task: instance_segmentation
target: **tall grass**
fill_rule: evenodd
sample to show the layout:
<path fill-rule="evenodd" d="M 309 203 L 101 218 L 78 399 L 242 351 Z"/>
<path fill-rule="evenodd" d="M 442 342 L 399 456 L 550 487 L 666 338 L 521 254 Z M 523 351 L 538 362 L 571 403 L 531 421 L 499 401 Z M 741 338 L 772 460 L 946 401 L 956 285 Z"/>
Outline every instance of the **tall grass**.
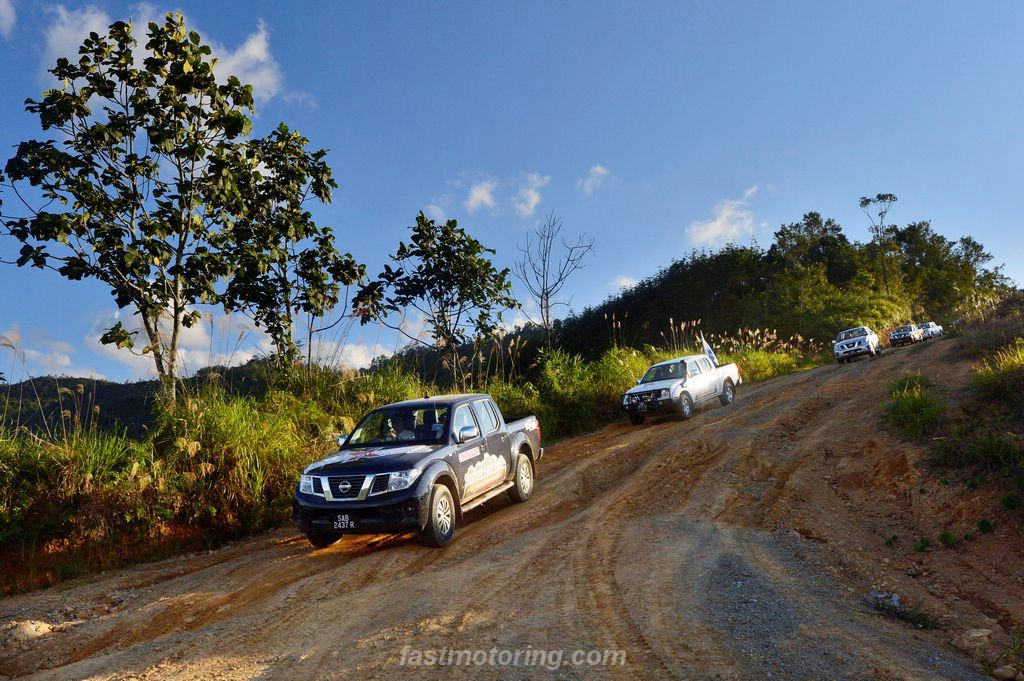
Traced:
<path fill-rule="evenodd" d="M 934 435 L 940 432 L 945 423 L 946 409 L 940 398 L 934 392 L 931 381 L 918 374 L 895 380 L 890 386 L 890 392 L 893 400 L 888 409 L 890 421 L 898 430 L 909 436 L 920 437 Z"/>
<path fill-rule="evenodd" d="M 975 382 L 988 396 L 1006 403 L 1018 409 L 1024 408 L 1024 337 L 1016 337 L 1014 341 L 997 350 L 991 358 L 984 359 L 975 374 Z"/>
<path fill-rule="evenodd" d="M 131 438 L 123 431 L 98 427 L 98 408 L 82 385 L 60 389 L 60 420 L 39 430 L 0 428 L 0 549 L 10 560 L 0 561 L 0 592 L 6 593 L 53 582 L 73 574 L 163 556 L 183 549 L 208 546 L 286 522 L 297 476 L 303 467 L 333 450 L 336 433 L 350 431 L 360 417 L 379 405 L 444 392 L 395 361 L 375 364 L 373 372 L 359 373 L 313 365 L 276 380 L 269 376 L 253 394 L 239 394 L 212 372 L 202 381 L 192 380 L 173 405 L 159 405 L 152 426 L 142 437 Z M 635 349 L 617 345 L 592 362 L 559 350 L 543 351 L 529 368 L 516 367 L 519 345 L 502 345 L 503 360 L 484 358 L 477 366 L 497 368 L 476 377 L 476 389 L 490 392 L 509 418 L 536 413 L 548 440 L 587 431 L 620 417 L 621 396 L 653 362 L 698 352 L 697 321 L 681 326 L 671 347 Z M 721 360 L 740 362 L 745 380 L 760 380 L 812 365 L 819 360 L 802 340 L 780 341 L 772 333 L 745 330 L 732 343 L 716 336 Z M 621 320 L 616 320 L 609 334 L 621 334 Z"/>

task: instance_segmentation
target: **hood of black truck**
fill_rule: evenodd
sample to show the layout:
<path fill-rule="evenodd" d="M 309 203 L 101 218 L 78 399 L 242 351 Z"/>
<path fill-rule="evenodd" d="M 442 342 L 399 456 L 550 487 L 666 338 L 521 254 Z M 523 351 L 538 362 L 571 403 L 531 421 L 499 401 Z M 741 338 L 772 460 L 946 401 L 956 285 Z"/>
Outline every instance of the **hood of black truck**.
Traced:
<path fill-rule="evenodd" d="M 308 475 L 342 475 L 390 472 L 411 469 L 426 458 L 430 458 L 444 446 L 435 444 L 398 444 L 361 447 L 343 449 L 335 454 L 313 463 L 302 472 Z"/>

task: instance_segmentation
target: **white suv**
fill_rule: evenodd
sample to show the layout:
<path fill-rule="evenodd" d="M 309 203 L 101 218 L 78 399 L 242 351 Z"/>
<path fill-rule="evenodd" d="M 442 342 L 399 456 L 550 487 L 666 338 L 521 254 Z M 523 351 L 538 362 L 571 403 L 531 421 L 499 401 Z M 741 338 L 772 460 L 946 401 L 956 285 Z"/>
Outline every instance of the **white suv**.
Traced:
<path fill-rule="evenodd" d="M 881 354 L 882 348 L 876 333 L 866 326 L 861 326 L 841 331 L 833 342 L 834 353 L 838 363 L 849 361 L 860 355 L 868 355 L 874 357 Z"/>
<path fill-rule="evenodd" d="M 943 335 L 944 331 L 943 327 L 934 322 L 929 321 L 920 326 L 926 340 L 928 339 L 941 337 Z"/>

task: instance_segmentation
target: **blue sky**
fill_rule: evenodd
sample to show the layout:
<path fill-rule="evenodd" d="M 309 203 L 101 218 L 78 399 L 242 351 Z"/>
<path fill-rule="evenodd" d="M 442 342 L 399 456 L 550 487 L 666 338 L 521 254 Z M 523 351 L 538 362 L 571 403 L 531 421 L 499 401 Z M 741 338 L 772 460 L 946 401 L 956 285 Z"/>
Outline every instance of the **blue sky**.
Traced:
<path fill-rule="evenodd" d="M 926 218 L 947 237 L 971 234 L 985 245 L 1017 283 L 1024 281 L 1024 236 L 1018 210 L 1024 168 L 1023 5 L 1015 2 L 957 3 L 516 2 L 364 3 L 214 2 L 142 5 L 111 2 L 57 4 L 0 0 L 0 144 L 6 159 L 19 141 L 42 134 L 21 103 L 47 87 L 46 67 L 58 56 L 73 53 L 85 32 L 116 20 L 181 10 L 228 67 L 256 87 L 258 135 L 284 121 L 326 149 L 340 187 L 333 204 L 316 213 L 339 234 L 339 249 L 351 252 L 375 274 L 420 210 L 455 219 L 497 252 L 498 265 L 510 266 L 527 231 L 554 209 L 569 235 L 584 231 L 596 239 L 596 253 L 570 286 L 574 309 L 592 304 L 697 248 L 733 241 L 767 245 L 776 227 L 814 209 L 837 219 L 854 239 L 866 239 L 867 219 L 856 204 L 860 195 L 891 191 L 900 197 L 889 218 L 899 224 Z M 147 376 L 150 361 L 98 346 L 96 339 L 117 311 L 101 285 L 63 281 L 57 274 L 0 265 L 0 333 L 18 341 L 24 363 L 0 350 L 0 370 L 8 374 L 86 373 L 119 380 Z M 263 344 L 241 321 L 216 316 L 186 338 L 187 365 L 193 369 L 213 360 L 242 361 Z M 327 341 L 346 345 L 327 354 L 355 365 L 397 345 L 393 334 L 365 327 Z M 0 238 L 0 258 L 10 258 L 17 245 Z"/>

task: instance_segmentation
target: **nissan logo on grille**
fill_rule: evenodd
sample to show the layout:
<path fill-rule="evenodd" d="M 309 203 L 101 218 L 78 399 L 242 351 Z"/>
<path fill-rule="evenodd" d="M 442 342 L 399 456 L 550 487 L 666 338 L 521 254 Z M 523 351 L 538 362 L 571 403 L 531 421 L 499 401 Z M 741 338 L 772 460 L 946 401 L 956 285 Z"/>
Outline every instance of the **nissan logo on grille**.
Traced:
<path fill-rule="evenodd" d="M 343 493 L 347 493 L 351 488 L 351 483 L 347 480 L 342 480 L 338 485 L 339 492 Z"/>

